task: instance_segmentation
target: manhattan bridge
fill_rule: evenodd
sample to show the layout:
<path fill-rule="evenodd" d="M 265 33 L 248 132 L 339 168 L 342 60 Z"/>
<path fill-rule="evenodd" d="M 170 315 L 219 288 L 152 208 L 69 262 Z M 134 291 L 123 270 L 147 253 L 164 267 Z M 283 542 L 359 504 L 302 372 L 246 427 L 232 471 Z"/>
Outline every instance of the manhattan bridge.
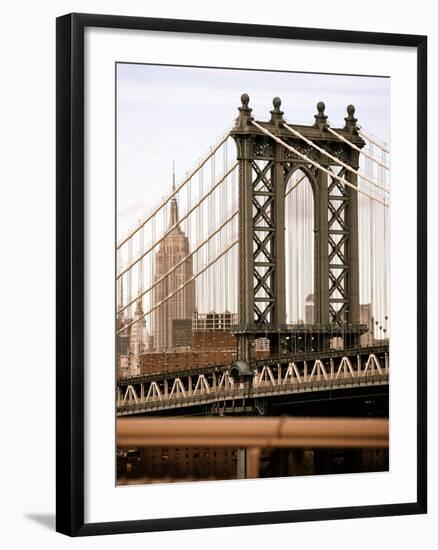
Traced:
<path fill-rule="evenodd" d="M 318 103 L 314 123 L 306 125 L 287 122 L 279 98 L 275 97 L 268 121 L 255 119 L 246 93 L 242 95 L 236 120 L 198 162 L 178 182 L 174 179 L 166 195 L 117 243 L 117 415 L 250 415 L 315 414 L 331 416 L 387 416 L 389 379 L 389 214 L 390 188 L 388 147 L 358 125 L 353 104 L 348 106 L 343 127 L 331 127 L 323 102 Z"/>

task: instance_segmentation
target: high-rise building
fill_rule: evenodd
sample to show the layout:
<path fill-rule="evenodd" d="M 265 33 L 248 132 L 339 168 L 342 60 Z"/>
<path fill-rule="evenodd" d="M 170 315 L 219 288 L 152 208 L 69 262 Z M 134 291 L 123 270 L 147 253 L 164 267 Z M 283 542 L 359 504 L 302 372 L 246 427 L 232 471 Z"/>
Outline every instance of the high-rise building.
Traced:
<path fill-rule="evenodd" d="M 175 320 L 188 320 L 186 324 L 191 323 L 192 316 L 195 310 L 195 281 L 187 282 L 193 275 L 193 256 L 188 257 L 189 251 L 189 243 L 188 238 L 182 230 L 178 222 L 178 205 L 175 197 L 171 199 L 170 208 L 169 232 L 161 242 L 155 257 L 155 267 L 154 280 L 159 282 L 154 288 L 154 303 L 157 307 L 154 311 L 154 335 L 153 342 L 155 351 L 170 351 L 182 343 L 174 342 L 175 334 L 181 332 L 175 331 Z M 165 276 L 170 271 L 169 275 Z"/>
<path fill-rule="evenodd" d="M 138 375 L 140 374 L 140 357 L 147 349 L 149 337 L 146 328 L 146 322 L 143 316 L 142 298 L 139 298 L 136 303 L 136 308 L 134 314 L 134 319 L 140 319 L 130 327 L 130 334 L 129 345 L 130 359 L 129 363 L 131 376 Z"/>
<path fill-rule="evenodd" d="M 194 313 L 192 320 L 192 332 L 205 331 L 230 331 L 232 326 L 238 324 L 238 316 L 237 314 L 226 311 L 219 313 L 213 311 L 206 314 Z"/>
<path fill-rule="evenodd" d="M 116 358 L 117 372 L 117 378 L 123 378 L 129 376 L 129 358 L 130 336 L 130 329 L 128 328 L 123 331 L 121 329 L 128 325 L 129 321 L 123 314 L 117 316 L 116 320 L 117 338 L 116 342 L 117 348 Z"/>
<path fill-rule="evenodd" d="M 192 332 L 191 327 L 191 319 L 172 319 L 172 341 L 173 347 L 178 349 L 189 348 L 191 344 L 191 336 Z"/>
<path fill-rule="evenodd" d="M 150 349 L 150 337 L 147 330 L 144 315 L 141 298 L 136 301 L 135 313 L 133 318 L 127 316 L 125 311 L 117 315 L 116 321 L 117 335 L 117 376 L 121 378 L 140 375 L 141 365 L 140 356 Z M 131 322 L 135 319 L 139 320 L 131 325 Z M 127 328 L 121 331 L 125 327 Z"/>
<path fill-rule="evenodd" d="M 372 307 L 371 302 L 367 304 L 360 304 L 360 323 L 367 325 L 368 329 L 366 333 L 360 335 L 360 346 L 372 346 L 374 342 L 374 321 L 372 313 Z"/>
<path fill-rule="evenodd" d="M 314 294 L 309 294 L 306 299 L 305 304 L 305 324 L 309 325 L 313 325 L 314 323 Z"/>

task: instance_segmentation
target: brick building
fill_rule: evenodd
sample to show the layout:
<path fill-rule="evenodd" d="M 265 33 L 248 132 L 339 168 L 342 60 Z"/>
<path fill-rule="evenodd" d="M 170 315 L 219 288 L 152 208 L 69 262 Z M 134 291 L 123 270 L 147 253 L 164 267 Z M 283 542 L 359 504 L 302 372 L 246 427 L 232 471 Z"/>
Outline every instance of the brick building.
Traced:
<path fill-rule="evenodd" d="M 227 330 L 213 331 L 203 331 L 201 330 L 192 332 L 190 349 L 182 351 L 154 352 L 144 353 L 140 359 L 140 367 L 142 375 L 148 374 L 170 372 L 216 366 L 220 366 L 230 364 L 237 359 L 237 340 L 235 336 Z M 256 349 L 256 357 L 267 357 L 270 350 L 262 345 Z"/>

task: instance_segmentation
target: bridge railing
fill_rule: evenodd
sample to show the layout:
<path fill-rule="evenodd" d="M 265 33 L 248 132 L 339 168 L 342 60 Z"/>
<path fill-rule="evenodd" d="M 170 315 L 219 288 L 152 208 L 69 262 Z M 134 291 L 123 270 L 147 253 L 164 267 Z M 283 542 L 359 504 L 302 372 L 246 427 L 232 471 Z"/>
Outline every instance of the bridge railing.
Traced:
<path fill-rule="evenodd" d="M 244 383 L 232 382 L 230 387 L 217 390 L 210 388 L 202 387 L 196 393 L 184 390 L 184 394 L 180 393 L 168 396 L 158 395 L 150 395 L 146 397 L 139 397 L 132 388 L 126 392 L 125 396 L 120 396 L 117 402 L 117 409 L 120 416 L 138 413 L 143 411 L 194 406 L 206 403 L 226 401 L 252 399 L 266 396 L 287 394 L 297 392 L 325 391 L 350 386 L 371 385 L 387 383 L 389 379 L 389 368 L 382 368 L 378 375 L 374 372 L 363 372 L 356 376 L 352 376 L 351 373 L 340 373 L 335 377 L 327 378 L 323 375 L 315 375 L 306 380 L 291 379 L 286 382 L 279 382 L 275 380 L 260 380 L 255 387 Z"/>
<path fill-rule="evenodd" d="M 251 363 L 251 367 L 256 368 L 265 365 L 274 365 L 306 360 L 311 361 L 319 358 L 324 360 L 334 358 L 341 357 L 346 354 L 351 355 L 367 355 L 371 353 L 389 352 L 389 344 L 388 340 L 378 340 L 371 345 L 365 344 L 359 347 L 343 348 L 333 348 L 322 350 L 313 350 L 297 351 L 293 353 L 279 356 L 274 355 L 261 358 L 255 358 Z M 125 376 L 121 377 L 117 380 L 119 386 L 125 386 L 131 384 L 136 384 L 150 380 L 159 380 L 168 378 L 173 375 L 182 377 L 187 376 L 196 376 L 199 374 L 205 374 L 228 371 L 231 363 L 213 362 L 207 367 L 200 367 L 172 369 L 138 375 Z M 237 359 L 237 352 L 235 352 L 235 359 Z"/>
<path fill-rule="evenodd" d="M 145 447 L 231 447 L 247 450 L 248 468 L 248 477 L 255 478 L 259 476 L 259 460 L 262 449 L 281 448 L 387 448 L 389 440 L 388 419 L 306 418 L 279 417 L 259 418 L 245 418 L 185 418 L 175 419 L 125 418 L 117 420 L 117 447 L 122 448 Z"/>

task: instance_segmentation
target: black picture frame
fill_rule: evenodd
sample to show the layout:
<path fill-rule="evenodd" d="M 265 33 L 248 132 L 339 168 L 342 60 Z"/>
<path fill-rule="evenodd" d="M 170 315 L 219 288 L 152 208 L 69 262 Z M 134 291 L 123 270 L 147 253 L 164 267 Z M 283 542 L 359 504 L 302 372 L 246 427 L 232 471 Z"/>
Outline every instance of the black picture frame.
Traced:
<path fill-rule="evenodd" d="M 251 525 L 427 513 L 427 507 L 427 306 L 427 169 L 427 36 L 243 24 L 73 13 L 57 18 L 56 66 L 57 168 L 57 356 L 56 455 L 57 467 L 56 530 L 70 536 L 76 536 Z M 271 38 L 409 47 L 416 49 L 417 57 L 417 302 L 417 497 L 415 502 L 394 504 L 190 517 L 167 518 L 98 523 L 84 523 L 84 240 L 84 31 L 85 27 L 98 27 Z"/>

